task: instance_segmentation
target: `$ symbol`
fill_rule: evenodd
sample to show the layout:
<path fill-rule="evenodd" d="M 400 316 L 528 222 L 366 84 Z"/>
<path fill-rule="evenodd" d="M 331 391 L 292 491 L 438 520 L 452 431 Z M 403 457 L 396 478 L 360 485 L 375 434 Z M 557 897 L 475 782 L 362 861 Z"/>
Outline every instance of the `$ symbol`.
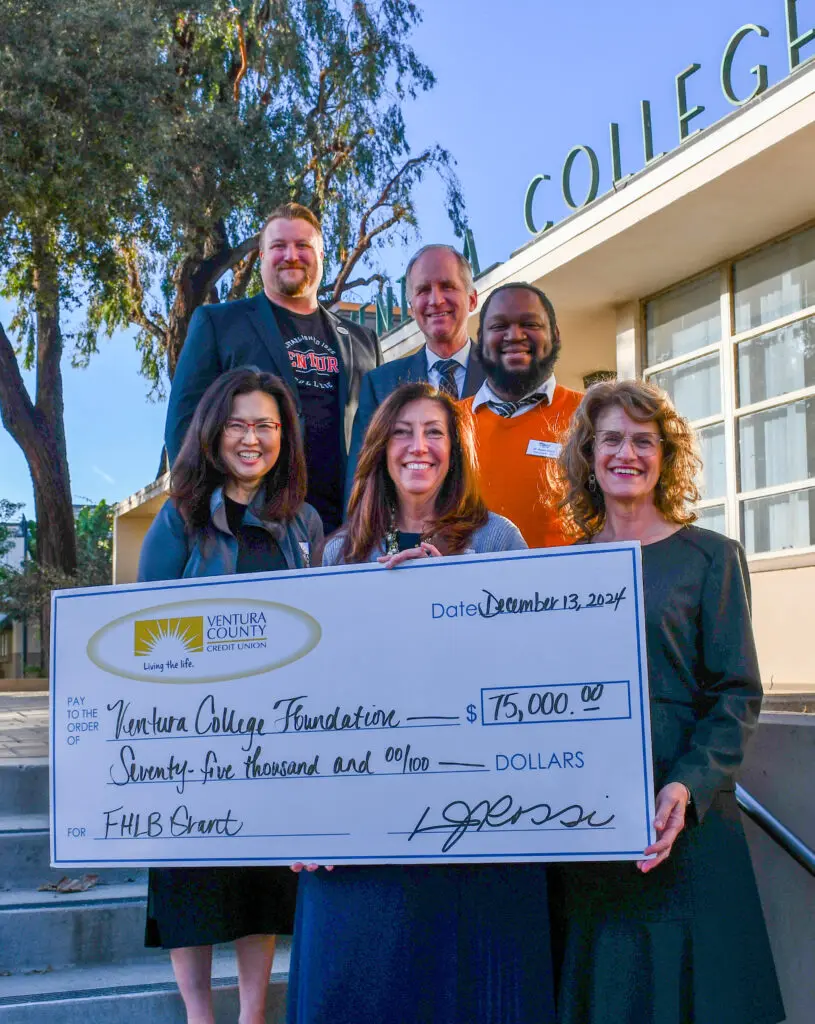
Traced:
<path fill-rule="evenodd" d="M 469 704 L 467 707 L 467 719 L 469 723 L 474 723 L 477 719 L 476 708 L 474 704 Z"/>

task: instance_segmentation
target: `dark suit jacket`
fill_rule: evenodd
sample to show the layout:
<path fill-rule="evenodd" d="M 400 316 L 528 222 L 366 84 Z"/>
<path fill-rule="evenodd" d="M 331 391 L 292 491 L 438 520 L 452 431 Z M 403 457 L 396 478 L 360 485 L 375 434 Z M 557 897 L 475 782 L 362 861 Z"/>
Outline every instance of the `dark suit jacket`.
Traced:
<path fill-rule="evenodd" d="M 354 420 L 352 437 L 347 467 L 345 491 L 347 500 L 363 439 L 368 426 L 378 406 L 400 385 L 411 382 L 426 381 L 428 377 L 426 346 L 424 345 L 416 352 L 403 358 L 387 362 L 366 374 L 362 381 L 357 412 Z M 484 380 L 484 372 L 471 343 L 470 354 L 467 365 L 462 398 L 470 397 L 476 394 Z"/>
<path fill-rule="evenodd" d="M 171 388 L 165 431 L 165 442 L 171 466 L 177 456 L 197 404 L 207 387 L 222 373 L 233 368 L 250 365 L 281 377 L 291 389 L 302 422 L 302 413 L 298 391 L 286 349 L 267 297 L 262 292 L 253 298 L 199 307 L 193 314 Z M 369 329 L 340 318 L 323 307 L 333 331 L 340 363 L 339 406 L 343 412 L 338 425 L 342 458 L 347 459 L 363 375 L 383 362 L 377 336 Z"/>

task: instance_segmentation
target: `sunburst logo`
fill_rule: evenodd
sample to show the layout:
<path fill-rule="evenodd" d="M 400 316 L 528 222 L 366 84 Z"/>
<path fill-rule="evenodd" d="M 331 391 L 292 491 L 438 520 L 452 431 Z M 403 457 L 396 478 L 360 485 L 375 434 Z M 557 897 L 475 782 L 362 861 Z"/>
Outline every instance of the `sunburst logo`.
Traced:
<path fill-rule="evenodd" d="M 201 653 L 204 648 L 204 629 L 202 616 L 192 616 L 144 620 L 137 620 L 134 625 L 134 655 L 139 656 L 176 656 L 187 653 Z"/>

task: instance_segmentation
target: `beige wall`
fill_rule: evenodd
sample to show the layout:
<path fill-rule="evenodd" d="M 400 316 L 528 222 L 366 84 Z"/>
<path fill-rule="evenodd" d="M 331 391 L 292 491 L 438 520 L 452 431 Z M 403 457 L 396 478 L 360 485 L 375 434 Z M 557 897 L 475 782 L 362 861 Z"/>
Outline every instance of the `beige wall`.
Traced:
<path fill-rule="evenodd" d="M 154 517 L 129 515 L 116 518 L 114 522 L 113 561 L 113 580 L 114 584 L 135 582 L 137 580 L 139 556 L 142 542 Z"/>
<path fill-rule="evenodd" d="M 815 603 L 815 565 L 796 568 L 751 572 L 753 599 L 753 620 L 765 692 L 792 692 L 796 690 L 815 691 L 815 658 L 813 654 L 813 633 L 815 629 L 815 617 L 812 610 Z"/>
<path fill-rule="evenodd" d="M 583 379 L 587 374 L 602 370 L 616 370 L 616 316 L 613 308 L 608 307 L 589 316 L 563 318 L 560 323 L 562 345 L 561 354 L 555 370 L 557 381 L 561 384 L 580 391 L 584 390 Z"/>

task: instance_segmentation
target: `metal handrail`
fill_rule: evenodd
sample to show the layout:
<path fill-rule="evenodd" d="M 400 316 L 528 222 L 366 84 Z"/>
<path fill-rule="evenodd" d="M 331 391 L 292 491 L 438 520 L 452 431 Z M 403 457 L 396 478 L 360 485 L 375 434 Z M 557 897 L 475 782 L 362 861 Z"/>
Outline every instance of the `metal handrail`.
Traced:
<path fill-rule="evenodd" d="M 808 872 L 815 877 L 815 852 L 806 845 L 801 839 L 785 826 L 765 807 L 738 783 L 735 791 L 738 805 L 743 812 Z"/>

